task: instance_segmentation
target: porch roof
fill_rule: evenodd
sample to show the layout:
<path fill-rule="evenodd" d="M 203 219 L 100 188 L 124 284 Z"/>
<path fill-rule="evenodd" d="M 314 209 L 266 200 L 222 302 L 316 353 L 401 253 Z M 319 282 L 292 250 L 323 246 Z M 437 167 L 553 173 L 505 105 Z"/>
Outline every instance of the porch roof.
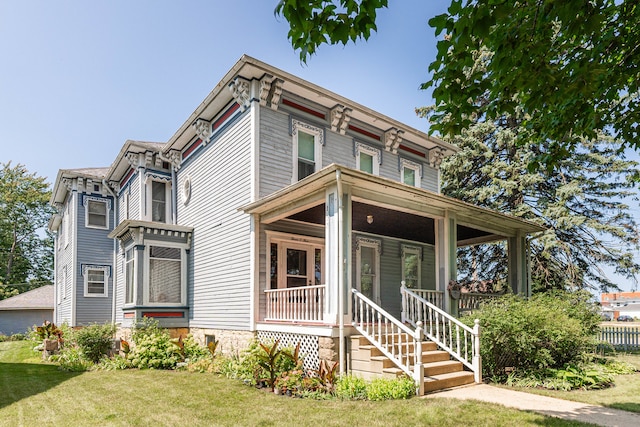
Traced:
<path fill-rule="evenodd" d="M 260 215 L 262 223 L 272 223 L 325 202 L 325 189 L 341 180 L 346 192 L 350 192 L 353 201 L 357 202 L 368 203 L 406 213 L 432 218 L 443 218 L 447 215 L 454 215 L 458 224 L 474 228 L 495 235 L 510 237 L 544 231 L 545 228 L 532 222 L 465 202 L 427 190 L 407 185 L 397 181 L 373 175 L 336 164 L 332 164 L 296 183 L 282 189 L 253 203 L 238 208 L 247 213 Z"/>

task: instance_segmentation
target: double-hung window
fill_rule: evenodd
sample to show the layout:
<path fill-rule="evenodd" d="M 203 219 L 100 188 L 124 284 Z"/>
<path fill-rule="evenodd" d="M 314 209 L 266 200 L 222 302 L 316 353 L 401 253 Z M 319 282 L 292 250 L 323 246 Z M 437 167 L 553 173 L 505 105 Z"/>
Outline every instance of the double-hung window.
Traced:
<path fill-rule="evenodd" d="M 167 203 L 167 185 L 163 182 L 155 181 L 151 181 L 151 210 L 152 214 L 150 219 L 155 222 L 161 222 L 166 223 Z"/>
<path fill-rule="evenodd" d="M 86 226 L 90 228 L 98 228 L 105 229 L 109 227 L 108 220 L 108 204 L 106 200 L 88 199 L 86 205 Z"/>
<path fill-rule="evenodd" d="M 136 275 L 135 263 L 135 259 L 134 248 L 132 247 L 125 251 L 125 304 L 134 304 L 134 291 L 136 282 L 135 273 Z"/>
<path fill-rule="evenodd" d="M 292 182 L 298 181 L 308 176 L 321 169 L 322 165 L 322 153 L 321 149 L 324 139 L 324 131 L 320 128 L 306 124 L 297 120 L 292 120 L 293 150 L 294 171 Z"/>
<path fill-rule="evenodd" d="M 84 286 L 84 297 L 108 297 L 108 290 L 109 266 L 102 266 L 87 265 L 83 266 Z"/>
<path fill-rule="evenodd" d="M 148 274 L 146 282 L 145 303 L 159 305 L 163 304 L 176 305 L 185 304 L 186 294 L 185 290 L 186 280 L 186 259 L 185 248 L 168 246 L 165 246 L 160 243 L 154 244 L 150 243 L 147 248 Z"/>
<path fill-rule="evenodd" d="M 375 175 L 379 175 L 379 167 L 381 155 L 381 150 L 372 147 L 358 142 L 356 142 L 355 145 L 356 167 L 360 170 Z"/>
<path fill-rule="evenodd" d="M 400 170 L 401 174 L 400 178 L 403 183 L 411 186 L 420 187 L 421 175 L 421 164 L 405 159 L 400 159 Z"/>

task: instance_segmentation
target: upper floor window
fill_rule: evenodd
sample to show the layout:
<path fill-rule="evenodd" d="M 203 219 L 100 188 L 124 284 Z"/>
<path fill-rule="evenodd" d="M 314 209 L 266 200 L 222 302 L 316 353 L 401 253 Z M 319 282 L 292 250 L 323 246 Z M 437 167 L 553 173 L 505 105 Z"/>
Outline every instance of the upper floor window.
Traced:
<path fill-rule="evenodd" d="M 102 200 L 98 199 L 89 198 L 86 201 L 86 227 L 106 229 L 109 226 L 108 221 L 108 204 L 106 200 Z"/>
<path fill-rule="evenodd" d="M 420 187 L 421 175 L 421 164 L 405 159 L 400 159 L 400 170 L 401 174 L 400 178 L 403 183 L 411 186 Z"/>
<path fill-rule="evenodd" d="M 356 166 L 359 170 L 376 175 L 379 175 L 379 167 L 381 155 L 381 150 L 372 147 L 358 142 L 356 142 L 355 146 Z"/>
<path fill-rule="evenodd" d="M 84 297 L 108 297 L 108 288 L 109 266 L 84 265 L 83 267 L 84 285 Z"/>
<path fill-rule="evenodd" d="M 170 178 L 159 177 L 153 176 L 154 177 L 149 176 L 147 182 L 146 198 L 147 203 L 145 219 L 155 222 L 167 223 L 171 216 L 171 194 L 170 196 L 171 187 Z"/>
<path fill-rule="evenodd" d="M 322 165 L 322 153 L 321 148 L 324 143 L 324 133 L 322 129 L 317 127 L 312 126 L 294 119 L 292 122 L 293 148 L 293 177 L 292 182 L 298 181 L 308 176 L 321 169 Z"/>
<path fill-rule="evenodd" d="M 421 289 L 421 269 L 422 249 L 419 247 L 402 245 L 402 263 L 403 267 L 402 274 L 402 279 L 405 283 L 405 287 L 412 289 Z"/>

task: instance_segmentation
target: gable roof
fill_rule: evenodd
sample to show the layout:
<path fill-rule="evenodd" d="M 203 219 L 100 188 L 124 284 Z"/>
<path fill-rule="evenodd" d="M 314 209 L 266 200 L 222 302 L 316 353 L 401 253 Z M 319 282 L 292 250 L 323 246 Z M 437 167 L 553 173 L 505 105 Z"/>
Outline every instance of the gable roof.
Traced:
<path fill-rule="evenodd" d="M 53 310 L 54 306 L 54 285 L 46 285 L 41 287 L 40 287 L 0 301 L 0 310 L 24 310 L 49 309 Z"/>

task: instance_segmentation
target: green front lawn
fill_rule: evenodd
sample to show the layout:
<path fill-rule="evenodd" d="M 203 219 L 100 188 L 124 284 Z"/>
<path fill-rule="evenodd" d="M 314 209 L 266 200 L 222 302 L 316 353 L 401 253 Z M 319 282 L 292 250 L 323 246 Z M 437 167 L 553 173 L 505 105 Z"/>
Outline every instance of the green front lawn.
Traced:
<path fill-rule="evenodd" d="M 640 372 L 628 375 L 615 376 L 615 387 L 598 390 L 586 390 L 560 391 L 540 389 L 522 388 L 517 388 L 518 390 L 557 398 L 610 407 L 638 413 L 640 413 Z M 640 354 L 620 353 L 615 357 L 618 360 L 630 363 L 634 365 L 640 370 Z"/>
<path fill-rule="evenodd" d="M 485 403 L 444 399 L 412 399 L 405 401 L 368 402 L 362 401 L 318 401 L 284 397 L 246 386 L 240 382 L 210 374 L 193 374 L 182 372 L 151 370 L 137 370 L 72 373 L 59 371 L 55 365 L 39 362 L 38 355 L 30 350 L 32 341 L 0 343 L 0 426 L 39 426 L 48 425 L 71 426 L 177 426 L 281 426 L 285 425 L 308 426 L 399 426 L 417 425 L 432 426 L 451 425 L 497 426 L 506 425 L 531 426 L 575 426 L 584 424 L 562 420 Z"/>

